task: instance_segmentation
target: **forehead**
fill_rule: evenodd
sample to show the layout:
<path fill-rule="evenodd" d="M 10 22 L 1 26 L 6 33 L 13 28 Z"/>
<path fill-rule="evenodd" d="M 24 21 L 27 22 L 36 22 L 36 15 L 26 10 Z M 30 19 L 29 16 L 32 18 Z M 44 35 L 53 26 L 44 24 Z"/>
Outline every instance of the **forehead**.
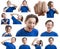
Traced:
<path fill-rule="evenodd" d="M 34 18 L 28 18 L 27 21 L 36 21 L 36 19 Z"/>
<path fill-rule="evenodd" d="M 54 24 L 51 22 L 47 22 L 47 24 Z"/>

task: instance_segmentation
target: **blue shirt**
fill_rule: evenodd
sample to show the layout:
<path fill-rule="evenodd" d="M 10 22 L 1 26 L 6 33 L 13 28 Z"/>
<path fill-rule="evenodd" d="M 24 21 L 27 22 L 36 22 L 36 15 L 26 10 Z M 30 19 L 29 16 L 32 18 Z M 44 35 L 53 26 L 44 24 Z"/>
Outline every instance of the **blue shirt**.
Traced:
<path fill-rule="evenodd" d="M 49 7 L 49 11 L 47 13 L 47 18 L 54 18 L 55 10 L 54 10 L 50 8 Z"/>
<path fill-rule="evenodd" d="M 13 24 L 23 24 L 13 16 L 12 15 Z"/>
<path fill-rule="evenodd" d="M 13 12 L 14 9 L 15 11 L 16 7 L 8 7 L 9 8 L 5 11 L 8 12 Z M 3 8 L 6 9 L 7 7 Z"/>
<path fill-rule="evenodd" d="M 38 36 L 38 30 L 34 29 L 30 32 L 27 31 L 23 28 L 17 32 L 16 36 Z"/>
<path fill-rule="evenodd" d="M 54 45 L 48 45 L 44 48 L 47 49 L 56 49 L 58 48 Z"/>
<path fill-rule="evenodd" d="M 30 49 L 30 46 L 26 45 L 22 45 L 18 48 L 21 49 Z"/>
<path fill-rule="evenodd" d="M 4 33 L 1 35 L 4 37 L 11 37 L 13 35 Z M 6 34 L 6 35 L 5 36 L 5 34 Z"/>
<path fill-rule="evenodd" d="M 50 33 L 46 31 L 42 33 L 41 36 L 58 36 L 58 34 L 57 33 L 52 31 L 51 33 L 50 31 Z"/>
<path fill-rule="evenodd" d="M 21 6 L 20 10 L 22 11 L 20 12 L 28 12 L 29 10 L 28 6 Z"/>
<path fill-rule="evenodd" d="M 6 49 L 16 49 L 15 45 L 13 45 L 13 44 L 8 42 L 4 42 L 4 44 L 2 44 L 6 46 Z"/>
<path fill-rule="evenodd" d="M 1 22 L 1 24 L 5 24 L 3 23 L 6 22 L 6 24 L 10 24 L 10 19 L 2 19 Z"/>
<path fill-rule="evenodd" d="M 36 44 L 34 45 L 35 47 L 35 49 L 41 49 L 41 46 Z"/>

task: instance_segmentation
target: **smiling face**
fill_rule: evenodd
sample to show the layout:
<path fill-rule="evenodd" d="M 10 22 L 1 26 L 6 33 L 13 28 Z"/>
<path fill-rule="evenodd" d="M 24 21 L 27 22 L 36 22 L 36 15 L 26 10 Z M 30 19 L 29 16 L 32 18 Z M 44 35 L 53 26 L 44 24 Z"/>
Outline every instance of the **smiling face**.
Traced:
<path fill-rule="evenodd" d="M 30 18 L 26 21 L 25 22 L 25 23 L 27 27 L 30 31 L 35 27 L 36 23 L 36 19 L 34 18 Z"/>

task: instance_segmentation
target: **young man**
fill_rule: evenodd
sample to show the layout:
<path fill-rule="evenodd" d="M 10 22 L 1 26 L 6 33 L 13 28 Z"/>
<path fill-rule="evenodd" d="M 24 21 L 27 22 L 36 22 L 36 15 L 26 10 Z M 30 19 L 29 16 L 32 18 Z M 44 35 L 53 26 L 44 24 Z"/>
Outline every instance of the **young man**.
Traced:
<path fill-rule="evenodd" d="M 27 2 L 28 1 L 24 0 L 22 3 L 21 7 L 17 10 L 19 11 L 24 12 L 29 12 L 30 10 L 27 4 Z"/>
<path fill-rule="evenodd" d="M 44 32 L 40 35 L 43 36 L 58 36 L 56 32 L 52 31 L 53 25 L 54 27 L 54 22 L 51 20 L 47 20 L 45 24 L 45 25 L 47 29 L 48 30 Z"/>
<path fill-rule="evenodd" d="M 11 14 L 12 17 L 11 18 L 13 22 L 13 24 L 22 24 L 23 18 L 23 16 L 18 14 Z M 13 16 L 15 15 L 19 16 L 16 18 Z"/>
<path fill-rule="evenodd" d="M 6 49 L 16 49 L 15 45 L 13 43 L 17 42 L 16 41 L 16 38 L 14 37 L 10 38 L 12 39 L 8 39 L 1 42 L 5 47 L 6 45 Z M 7 40 L 11 40 L 11 42 L 6 42 Z"/>
<path fill-rule="evenodd" d="M 2 10 L 5 12 L 13 12 L 13 9 L 14 11 L 17 7 L 17 6 L 13 4 L 8 0 L 7 3 L 7 7 L 6 7 Z"/>
<path fill-rule="evenodd" d="M 19 49 L 30 49 L 30 46 L 26 44 L 27 42 L 27 38 L 23 37 L 25 38 L 22 38 L 23 45 L 20 46 Z"/>
<path fill-rule="evenodd" d="M 6 14 L 4 13 L 2 13 L 1 17 L 4 19 L 1 19 L 1 24 L 10 24 L 10 19 L 6 18 Z"/>
<path fill-rule="evenodd" d="M 54 18 L 54 15 L 55 13 L 58 14 L 58 11 L 54 8 L 54 4 L 53 1 L 49 1 L 48 3 L 48 7 L 49 9 L 47 13 L 47 18 Z"/>
<path fill-rule="evenodd" d="M 53 44 L 54 40 L 54 38 L 50 37 L 48 40 L 50 44 L 45 47 L 45 49 L 57 49 L 57 47 Z"/>
<path fill-rule="evenodd" d="M 5 30 L 7 32 L 3 33 L 2 37 L 11 37 L 12 35 L 11 36 L 11 31 L 12 27 L 10 25 L 6 25 Z"/>
<path fill-rule="evenodd" d="M 29 16 L 28 14 L 25 20 L 26 27 L 23 28 L 17 32 L 16 36 L 38 36 L 38 30 L 34 28 L 35 26 L 38 22 L 38 17 L 37 16 L 33 14 L 29 14 Z"/>

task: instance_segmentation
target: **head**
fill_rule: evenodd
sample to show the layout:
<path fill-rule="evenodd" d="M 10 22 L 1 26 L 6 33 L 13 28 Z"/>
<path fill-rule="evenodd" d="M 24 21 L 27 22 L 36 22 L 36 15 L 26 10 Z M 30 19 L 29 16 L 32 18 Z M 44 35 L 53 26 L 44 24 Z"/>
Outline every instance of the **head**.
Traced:
<path fill-rule="evenodd" d="M 18 20 L 23 21 L 23 16 L 21 15 L 17 17 Z"/>
<path fill-rule="evenodd" d="M 7 2 L 7 6 L 10 6 L 11 4 L 12 3 L 8 0 Z"/>
<path fill-rule="evenodd" d="M 48 3 L 48 7 L 53 7 L 54 5 L 53 1 L 49 1 Z"/>
<path fill-rule="evenodd" d="M 29 14 L 29 16 L 28 14 L 25 20 L 26 27 L 31 30 L 33 29 L 38 22 L 38 17 L 37 16 L 33 14 Z"/>
<path fill-rule="evenodd" d="M 6 32 L 9 33 L 10 33 L 10 32 L 12 28 L 10 25 L 7 25 L 5 28 Z"/>
<path fill-rule="evenodd" d="M 27 1 L 25 0 L 22 2 L 23 5 L 27 5 Z"/>
<path fill-rule="evenodd" d="M 11 43 L 12 43 L 16 42 L 16 38 L 14 37 L 11 38 Z"/>
<path fill-rule="evenodd" d="M 1 16 L 2 18 L 6 18 L 6 14 L 4 13 L 2 13 Z"/>
<path fill-rule="evenodd" d="M 37 40 L 36 44 L 37 43 L 39 45 L 43 46 L 43 41 L 41 40 Z"/>
<path fill-rule="evenodd" d="M 45 22 L 45 26 L 46 26 L 48 31 L 51 31 L 54 25 L 54 22 L 52 20 L 48 20 Z"/>
<path fill-rule="evenodd" d="M 50 37 L 48 40 L 50 44 L 53 44 L 54 40 L 54 38 Z"/>
<path fill-rule="evenodd" d="M 23 37 L 25 38 L 22 38 L 23 45 L 24 44 L 28 43 L 27 42 L 27 38 Z"/>

